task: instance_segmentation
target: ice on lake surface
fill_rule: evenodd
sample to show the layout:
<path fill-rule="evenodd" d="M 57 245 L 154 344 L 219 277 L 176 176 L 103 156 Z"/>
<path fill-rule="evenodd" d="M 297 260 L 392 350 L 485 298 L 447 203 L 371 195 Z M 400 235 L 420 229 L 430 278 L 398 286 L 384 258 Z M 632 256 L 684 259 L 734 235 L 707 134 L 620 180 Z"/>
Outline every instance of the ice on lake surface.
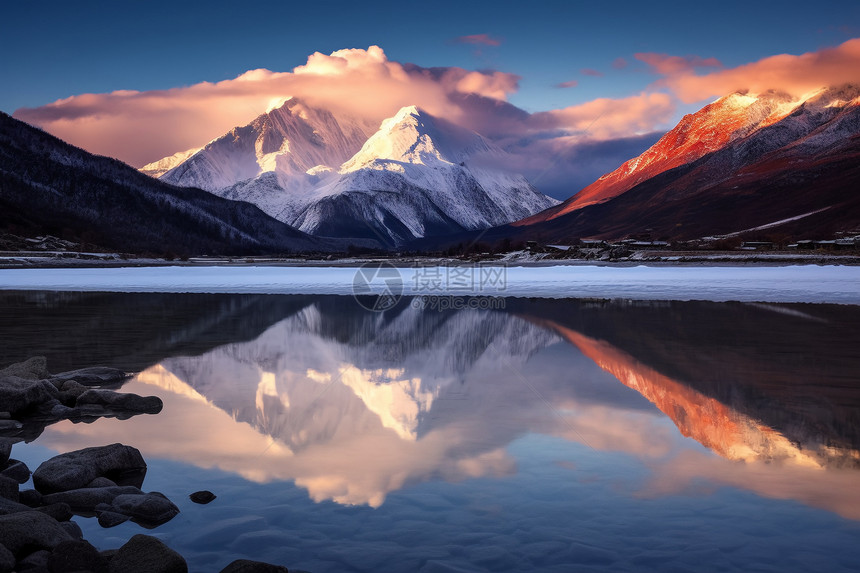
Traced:
<path fill-rule="evenodd" d="M 187 557 L 192 571 L 217 571 L 235 558 L 259 559 L 309 571 L 636 571 L 645 570 L 756 571 L 854 570 L 860 553 L 860 306 L 823 304 L 546 299 L 506 299 L 502 308 L 439 311 L 405 298 L 385 312 L 370 312 L 350 296 L 64 292 L 0 292 L 0 366 L 36 355 L 46 355 L 52 372 L 103 363 L 140 372 L 122 390 L 161 397 L 166 405 L 160 415 L 51 425 L 31 443 L 16 445 L 12 455 L 34 466 L 57 452 L 119 441 L 139 448 L 150 465 L 143 489 L 163 492 L 180 506 L 180 515 L 152 532 Z M 104 530 L 91 518 L 75 517 L 88 539 L 103 549 L 117 547 L 141 528 L 131 523 Z M 209 506 L 194 505 L 186 496 L 203 488 L 219 496 Z"/>

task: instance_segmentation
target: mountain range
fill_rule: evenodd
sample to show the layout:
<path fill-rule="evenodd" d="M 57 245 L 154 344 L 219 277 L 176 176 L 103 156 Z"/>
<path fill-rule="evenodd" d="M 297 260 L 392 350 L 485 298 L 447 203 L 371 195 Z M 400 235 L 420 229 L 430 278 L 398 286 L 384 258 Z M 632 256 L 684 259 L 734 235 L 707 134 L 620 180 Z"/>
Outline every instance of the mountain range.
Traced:
<path fill-rule="evenodd" d="M 199 187 L 222 197 L 254 203 L 271 216 L 310 234 L 330 237 L 375 239 L 386 245 L 399 245 L 418 238 L 482 229 L 509 223 L 539 212 L 559 202 L 535 190 L 524 177 L 499 168 L 509 159 L 504 151 L 479 134 L 432 115 L 415 106 L 404 107 L 376 129 L 355 118 L 310 106 L 297 98 L 290 98 L 281 106 L 264 113 L 248 125 L 234 129 L 196 151 L 183 152 L 142 167 L 142 171 L 174 185 Z"/>
<path fill-rule="evenodd" d="M 855 191 L 860 185 L 860 86 L 845 86 L 818 90 L 799 98 L 773 92 L 762 94 L 732 93 L 689 115 L 644 153 L 630 160 L 559 205 L 514 223 L 507 233 L 522 236 L 542 236 L 551 241 L 583 237 L 619 238 L 647 231 L 656 238 L 687 239 L 765 230 L 786 235 L 821 237 L 860 225 L 860 198 Z"/>
<path fill-rule="evenodd" d="M 94 156 L 3 114 L 0 124 L 0 229 L 21 234 L 50 234 L 132 252 L 243 253 L 347 250 L 348 246 L 431 249 L 461 241 L 516 239 L 568 243 L 583 238 L 615 239 L 644 236 L 655 239 L 684 240 L 718 236 L 821 238 L 860 227 L 860 131 L 860 86 L 845 85 L 816 90 L 801 97 L 776 92 L 728 94 L 688 116 L 641 155 L 630 160 L 561 203 L 539 192 L 521 175 L 509 171 L 513 156 L 488 138 L 411 105 L 377 125 L 338 111 L 311 106 L 298 98 L 287 98 L 254 120 L 206 144 L 145 165 L 139 172 L 115 160 Z"/>
<path fill-rule="evenodd" d="M 198 189 L 177 187 L 160 182 L 117 160 L 93 155 L 0 112 L 0 229 L 24 235 L 49 233 L 78 241 L 127 252 L 141 252 L 187 254 L 316 251 L 330 251 L 346 248 L 343 244 L 310 236 L 270 217 L 250 203 L 226 200 Z"/>

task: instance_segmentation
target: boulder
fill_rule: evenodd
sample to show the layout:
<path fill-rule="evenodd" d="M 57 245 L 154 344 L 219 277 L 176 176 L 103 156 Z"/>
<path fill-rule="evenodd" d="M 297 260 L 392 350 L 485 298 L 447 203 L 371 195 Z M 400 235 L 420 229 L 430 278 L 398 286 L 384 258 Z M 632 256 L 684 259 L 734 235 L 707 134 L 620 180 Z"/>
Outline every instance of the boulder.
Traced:
<path fill-rule="evenodd" d="M 28 489 L 19 492 L 19 497 L 18 502 L 27 506 L 32 507 L 37 507 L 43 505 L 42 496 L 41 494 L 33 489 Z"/>
<path fill-rule="evenodd" d="M 118 485 L 110 479 L 103 477 L 98 477 L 85 486 L 88 488 L 116 487 Z"/>
<path fill-rule="evenodd" d="M 14 570 L 16 561 L 14 554 L 10 551 L 4 546 L 0 545 L 0 573 L 10 573 Z"/>
<path fill-rule="evenodd" d="M 123 483 L 129 477 L 134 485 L 141 486 L 147 465 L 139 451 L 135 448 L 117 443 L 105 446 L 87 448 L 59 455 L 42 463 L 33 474 L 34 487 L 43 494 L 82 488 L 98 477 L 106 477 L 118 483 Z"/>
<path fill-rule="evenodd" d="M 55 399 L 60 394 L 53 385 L 43 380 L 34 380 L 13 376 L 0 377 L 0 402 L 5 410 L 13 414 L 35 409 Z"/>
<path fill-rule="evenodd" d="M 37 380 L 49 378 L 52 375 L 47 371 L 46 358 L 42 356 L 35 356 L 23 362 L 13 364 L 1 370 L 0 371 L 0 378 L 7 376 L 14 376 L 30 380 Z"/>
<path fill-rule="evenodd" d="M 77 572 L 108 573 L 108 562 L 93 545 L 83 540 L 64 541 L 56 546 L 51 553 L 47 565 L 49 570 L 53 573 L 70 573 Z"/>
<path fill-rule="evenodd" d="M 20 502 L 19 488 L 19 484 L 17 481 L 7 477 L 0 476 L 0 497 L 15 502 Z"/>
<path fill-rule="evenodd" d="M 65 521 L 59 523 L 65 531 L 74 539 L 83 539 L 84 536 L 81 528 L 76 522 L 72 521 Z"/>
<path fill-rule="evenodd" d="M 187 564 L 182 556 L 168 547 L 158 539 L 154 537 L 139 534 L 132 537 L 126 544 L 119 548 L 109 563 L 109 573 L 187 573 L 188 569 Z"/>
<path fill-rule="evenodd" d="M 10 459 L 0 473 L 1 476 L 14 480 L 20 484 L 26 483 L 30 478 L 30 471 L 26 464 L 18 460 Z"/>
<path fill-rule="evenodd" d="M 207 490 L 203 490 L 192 493 L 189 497 L 192 502 L 199 504 L 207 504 L 216 499 L 216 496 L 211 492 Z"/>
<path fill-rule="evenodd" d="M 20 558 L 25 551 L 30 551 L 34 548 L 51 550 L 64 541 L 73 539 L 59 523 L 48 515 L 35 511 L 29 511 L 0 516 L 0 544 Z"/>
<path fill-rule="evenodd" d="M 48 572 L 47 563 L 50 556 L 50 551 L 43 549 L 39 549 L 18 560 L 17 566 L 17 570 L 22 572 L 29 571 L 36 573 Z"/>
<path fill-rule="evenodd" d="M 0 497 L 0 515 L 6 515 L 30 511 L 32 511 L 31 507 L 15 501 Z"/>
<path fill-rule="evenodd" d="M 167 522 L 179 513 L 178 507 L 161 494 L 155 492 L 142 495 L 119 495 L 112 502 L 112 511 L 128 516 L 147 525 L 156 526 Z"/>
<path fill-rule="evenodd" d="M 104 510 L 102 511 L 98 511 L 98 522 L 101 527 L 105 528 L 109 528 L 117 526 L 129 520 L 130 516 L 125 515 L 109 510 Z"/>
<path fill-rule="evenodd" d="M 50 516 L 59 522 L 69 521 L 74 515 L 69 504 L 60 502 L 62 503 L 55 503 L 36 508 L 35 510 Z"/>
<path fill-rule="evenodd" d="M 41 501 L 46 504 L 59 503 L 66 503 L 75 511 L 94 512 L 101 503 L 111 507 L 115 498 L 122 495 L 143 496 L 143 492 L 139 488 L 132 486 L 114 486 L 102 488 L 91 488 L 87 487 L 44 495 Z"/>
<path fill-rule="evenodd" d="M 288 573 L 288 569 L 283 566 L 274 565 L 266 563 L 243 559 L 239 559 L 232 562 L 219 572 L 222 573 Z"/>
<path fill-rule="evenodd" d="M 78 383 L 87 386 L 104 386 L 117 384 L 129 378 L 129 374 L 121 370 L 107 367 L 93 367 L 70 371 L 50 376 L 50 380 L 61 387 L 63 383 L 70 380 L 74 380 Z"/>
<path fill-rule="evenodd" d="M 8 461 L 10 457 L 12 448 L 15 442 L 11 439 L 7 438 L 0 438 L 0 466 L 5 465 Z"/>
<path fill-rule="evenodd" d="M 95 389 L 90 389 L 78 396 L 74 406 L 80 410 L 85 406 L 93 405 L 106 407 L 115 410 L 120 410 L 130 412 L 157 414 L 162 410 L 163 404 L 161 399 L 154 396 L 142 397 L 138 395 L 129 393 L 118 393 L 111 390 Z"/>

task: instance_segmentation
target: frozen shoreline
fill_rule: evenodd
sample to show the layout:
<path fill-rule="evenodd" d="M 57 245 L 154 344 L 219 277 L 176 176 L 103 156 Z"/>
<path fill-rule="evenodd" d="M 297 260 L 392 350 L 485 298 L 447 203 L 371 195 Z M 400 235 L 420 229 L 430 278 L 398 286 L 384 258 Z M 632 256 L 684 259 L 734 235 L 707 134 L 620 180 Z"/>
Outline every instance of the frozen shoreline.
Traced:
<path fill-rule="evenodd" d="M 402 267 L 384 277 L 369 271 L 359 277 L 359 268 L 336 266 L 194 266 L 40 269 L 0 269 L 0 290 L 32 290 L 128 292 L 315 294 L 353 295 L 356 284 L 366 285 L 361 294 L 379 294 L 388 284 L 396 296 L 486 296 L 560 298 L 617 298 L 639 300 L 691 300 L 860 304 L 860 266 L 605 266 L 484 266 L 459 267 Z"/>

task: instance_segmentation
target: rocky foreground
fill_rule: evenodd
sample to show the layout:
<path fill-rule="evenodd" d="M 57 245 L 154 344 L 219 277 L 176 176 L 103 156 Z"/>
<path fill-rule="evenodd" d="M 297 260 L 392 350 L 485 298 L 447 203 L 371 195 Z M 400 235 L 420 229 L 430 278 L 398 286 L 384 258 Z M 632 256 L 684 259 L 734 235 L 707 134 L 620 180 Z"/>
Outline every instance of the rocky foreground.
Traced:
<path fill-rule="evenodd" d="M 130 377 L 123 371 L 107 368 L 91 368 L 58 374 L 49 374 L 43 357 L 32 359 L 0 370 L 0 573 L 19 572 L 171 573 L 186 572 L 188 568 L 184 558 L 155 537 L 137 534 L 119 549 L 100 551 L 84 539 L 80 527 L 72 520 L 73 516 L 96 517 L 102 527 L 113 527 L 129 520 L 150 529 L 167 522 L 179 513 L 177 506 L 159 492 L 144 492 L 142 488 L 147 466 L 138 449 L 118 443 L 60 454 L 44 462 L 33 472 L 22 462 L 11 457 L 14 443 L 34 440 L 48 425 L 62 420 L 89 421 L 102 417 L 126 418 L 139 414 L 160 412 L 163 404 L 159 398 L 120 393 L 112 389 Z M 238 559 L 223 569 L 221 573 L 286 573 L 285 567 Z M 205 503 L 215 498 L 210 492 L 197 492 L 191 495 L 194 502 Z M 31 481 L 34 488 L 21 490 L 21 486 Z"/>

